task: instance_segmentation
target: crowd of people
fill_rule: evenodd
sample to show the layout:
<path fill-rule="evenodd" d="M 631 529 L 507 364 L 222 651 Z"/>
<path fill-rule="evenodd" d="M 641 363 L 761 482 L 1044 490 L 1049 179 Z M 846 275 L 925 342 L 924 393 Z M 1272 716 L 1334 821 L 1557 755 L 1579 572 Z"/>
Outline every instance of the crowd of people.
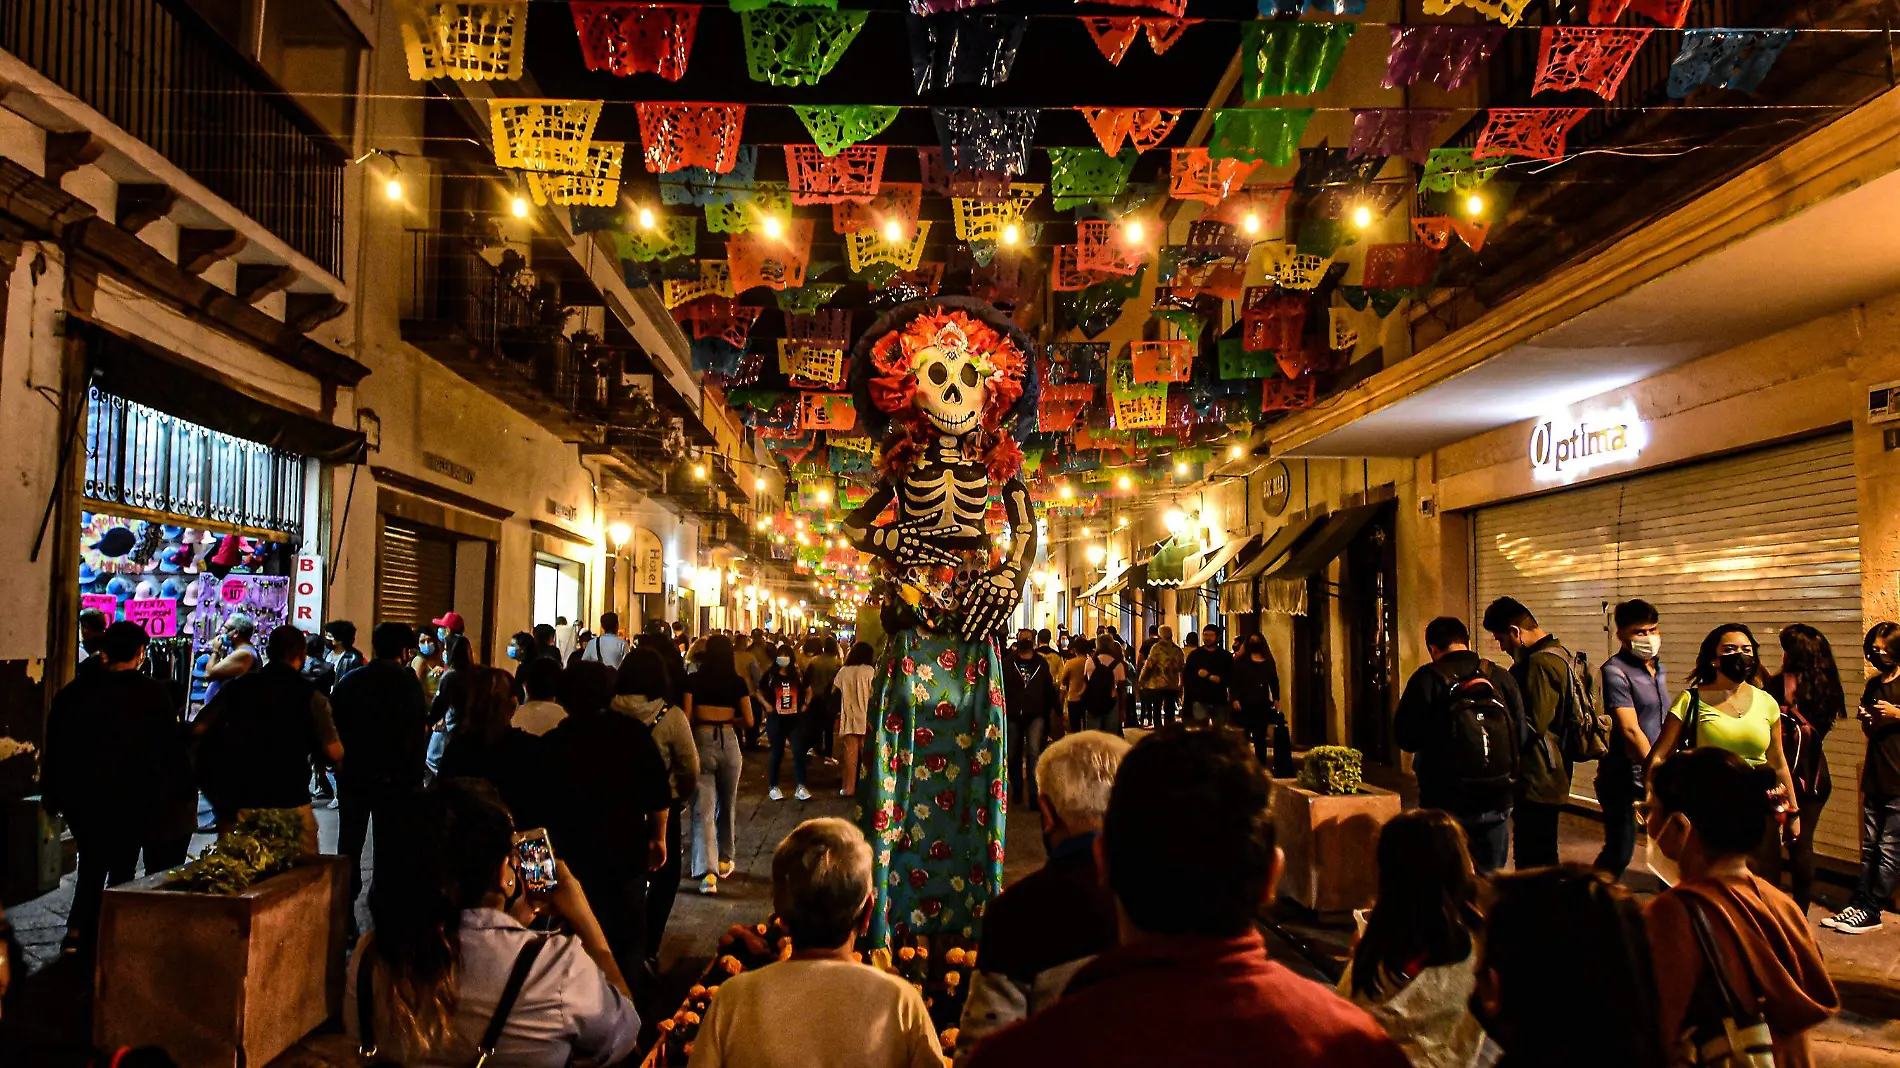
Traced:
<path fill-rule="evenodd" d="M 1615 607 L 1619 651 L 1594 675 L 1517 600 L 1489 604 L 1481 625 L 1510 664 L 1491 663 L 1459 619 L 1433 619 L 1424 633 L 1429 660 L 1403 688 L 1393 732 L 1413 760 L 1421 807 L 1390 820 L 1378 839 L 1378 893 L 1334 991 L 1269 960 L 1259 927 L 1280 876 L 1268 782 L 1293 773 L 1274 655 L 1258 633 L 1227 642 L 1212 626 L 1178 644 L 1164 625 L 1132 647 L 1108 626 L 1092 637 L 1020 631 L 1002 649 L 1010 799 L 1039 818 L 1048 860 L 990 904 L 961 1023 L 958 1059 L 981 1068 L 1039 1063 L 1230 1063 L 1425 1066 L 1663 1065 L 1739 1043 L 1786 1067 L 1810 1063 L 1805 1034 L 1839 1007 L 1807 914 L 1814 887 L 1813 831 L 1831 791 L 1821 742 L 1847 716 L 1845 690 L 1826 637 L 1800 623 L 1779 632 L 1780 669 L 1769 675 L 1749 627 L 1724 623 L 1702 638 L 1676 689 L 1663 660 L 1660 613 L 1639 599 Z M 135 624 L 106 626 L 50 715 L 42 797 L 73 829 L 81 857 L 67 948 L 88 949 L 104 887 L 183 862 L 193 830 L 226 828 L 250 809 L 294 809 L 315 852 L 315 803 L 335 804 L 356 901 L 365 839 L 375 829 L 368 931 L 352 958 L 346 1025 L 400 1064 L 616 1062 L 632 1053 L 641 1027 L 633 993 L 652 986 L 657 948 L 683 881 L 710 895 L 736 870 L 737 788 L 747 752 L 762 753 L 774 803 L 789 749 L 794 801 L 809 801 L 812 759 L 841 764 L 841 794 L 855 792 L 878 681 L 874 647 L 821 635 L 687 633 L 657 621 L 629 639 L 609 613 L 595 635 L 561 621 L 513 636 L 510 671 L 475 663 L 460 615 L 448 613 L 429 630 L 379 623 L 365 657 L 346 621 L 316 637 L 281 626 L 257 642 L 242 618 L 229 625 L 200 709 L 183 718 L 163 685 L 139 671 L 147 638 Z M 871 846 L 848 821 L 807 820 L 780 844 L 772 861 L 773 908 L 791 935 L 790 959 L 728 981 L 704 1021 L 690 1059 L 697 1065 L 939 1065 L 938 1037 L 914 988 L 857 962 L 873 905 Z M 1900 624 L 1878 623 L 1862 647 L 1873 672 L 1855 709 L 1864 734 L 1862 873 L 1848 905 L 1819 923 L 1845 935 L 1877 930 L 1900 877 Z M 1593 867 L 1558 863 L 1558 821 L 1579 763 L 1595 761 L 1604 842 Z M 1646 865 L 1667 887 L 1645 905 L 1618 881 L 1634 860 L 1640 820 Z M 552 881 L 524 861 L 518 841 L 540 831 L 559 846 Z M 1576 998 L 1552 997 L 1551 962 L 1560 962 Z"/>

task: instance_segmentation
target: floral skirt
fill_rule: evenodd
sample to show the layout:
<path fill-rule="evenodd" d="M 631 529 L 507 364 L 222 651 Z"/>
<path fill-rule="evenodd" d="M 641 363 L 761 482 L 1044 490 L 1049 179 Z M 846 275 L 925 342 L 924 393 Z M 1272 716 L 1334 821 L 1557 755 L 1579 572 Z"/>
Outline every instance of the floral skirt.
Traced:
<path fill-rule="evenodd" d="M 910 628 L 892 634 L 871 694 L 864 758 L 866 769 L 859 786 L 859 822 L 873 848 L 875 901 L 869 944 L 882 947 L 940 933 L 976 940 L 988 901 L 1001 890 L 1007 791 L 1003 694 L 999 659 L 988 642 L 967 643 L 954 636 Z"/>

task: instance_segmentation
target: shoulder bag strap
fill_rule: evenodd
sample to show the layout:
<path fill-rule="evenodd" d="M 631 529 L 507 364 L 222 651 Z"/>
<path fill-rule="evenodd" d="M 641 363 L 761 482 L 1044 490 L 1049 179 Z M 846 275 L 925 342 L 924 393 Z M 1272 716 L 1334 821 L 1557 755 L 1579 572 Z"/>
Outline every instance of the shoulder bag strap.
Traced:
<path fill-rule="evenodd" d="M 1680 895 L 1691 920 L 1692 927 L 1705 965 L 1708 969 L 1725 1016 L 1743 1026 L 1760 1016 L 1759 1008 L 1747 1008 L 1729 982 L 1723 963 L 1724 958 L 1707 919 L 1705 909 L 1693 894 L 1685 893 Z"/>
<path fill-rule="evenodd" d="M 1684 725 L 1678 745 L 1678 752 L 1697 748 L 1697 737 L 1701 703 L 1698 686 L 1691 686 L 1688 691 L 1688 698 L 1684 711 Z"/>
<path fill-rule="evenodd" d="M 529 941 L 520 950 L 478 1048 L 478 1054 L 473 1068 L 482 1068 L 493 1055 L 508 1019 L 536 960 L 545 946 L 547 938 L 543 936 Z"/>

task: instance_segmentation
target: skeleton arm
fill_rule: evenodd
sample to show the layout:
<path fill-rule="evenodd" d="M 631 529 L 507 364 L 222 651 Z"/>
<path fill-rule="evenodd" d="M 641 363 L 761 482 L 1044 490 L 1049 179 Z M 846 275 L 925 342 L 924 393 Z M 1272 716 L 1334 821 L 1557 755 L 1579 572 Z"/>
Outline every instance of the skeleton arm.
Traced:
<path fill-rule="evenodd" d="M 1033 558 L 1036 543 L 1034 517 L 1027 490 L 1021 479 L 1012 477 L 1003 487 L 1003 499 L 1006 518 L 1010 528 L 1010 546 L 1001 563 L 971 588 L 964 601 L 963 639 L 967 641 L 988 640 L 1021 601 L 1029 563 Z"/>
<path fill-rule="evenodd" d="M 854 547 L 896 565 L 907 566 L 955 563 L 956 556 L 917 536 L 918 524 L 903 521 L 879 527 L 874 525 L 875 520 L 896 497 L 897 487 L 888 478 L 880 481 L 867 501 L 844 519 L 843 533 Z"/>

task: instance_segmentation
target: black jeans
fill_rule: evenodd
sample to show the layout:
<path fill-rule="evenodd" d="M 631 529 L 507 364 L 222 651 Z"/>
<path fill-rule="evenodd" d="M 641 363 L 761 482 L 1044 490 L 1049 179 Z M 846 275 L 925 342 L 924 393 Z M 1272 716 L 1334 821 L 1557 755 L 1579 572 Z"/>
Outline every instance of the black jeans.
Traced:
<path fill-rule="evenodd" d="M 571 855 L 567 861 L 582 885 L 589 906 L 598 920 L 607 943 L 624 976 L 635 975 L 646 955 L 647 934 L 646 879 L 644 859 L 636 865 L 597 865 L 590 863 L 575 864 Z M 629 850 L 635 849 L 643 859 L 646 851 L 645 826 L 627 828 Z"/>
<path fill-rule="evenodd" d="M 79 932 L 81 939 L 88 945 L 95 939 L 104 889 L 131 881 L 136 876 L 140 857 L 143 852 L 147 875 L 167 870 L 183 863 L 188 853 L 190 834 L 153 841 L 142 841 L 137 835 L 112 826 L 72 825 L 79 856 L 75 876 L 75 892 L 68 920 L 68 930 Z"/>
<path fill-rule="evenodd" d="M 1032 807 L 1036 804 L 1038 796 L 1035 778 L 1036 767 L 1047 734 L 1047 719 L 1045 715 L 1010 718 L 1007 750 L 1009 791 L 1012 805 L 1020 804 Z"/>
<path fill-rule="evenodd" d="M 1487 875 L 1504 867 L 1508 858 L 1511 811 L 1507 809 L 1500 811 L 1455 811 L 1451 813 L 1464 830 L 1474 867 L 1478 873 Z"/>
<path fill-rule="evenodd" d="M 1561 806 L 1520 799 L 1513 812 L 1513 834 L 1515 870 L 1519 870 L 1556 865 L 1559 861 L 1558 831 Z"/>
<path fill-rule="evenodd" d="M 1633 764 L 1612 754 L 1601 761 L 1595 785 L 1604 824 L 1604 844 L 1594 863 L 1595 868 L 1620 878 L 1632 861 L 1636 835 L 1636 805 L 1644 794 Z"/>
<path fill-rule="evenodd" d="M 667 849 L 666 865 L 648 875 L 646 899 L 646 949 L 648 957 L 657 957 L 682 876 L 682 826 L 685 816 L 685 805 L 681 802 L 675 802 L 669 812 L 666 837 Z"/>
<path fill-rule="evenodd" d="M 795 786 L 806 786 L 813 713 L 794 714 L 773 713 L 769 716 L 766 727 L 769 741 L 768 786 L 778 787 L 785 749 L 788 743 L 792 750 Z"/>
<path fill-rule="evenodd" d="M 1850 904 L 1866 910 L 1876 916 L 1886 907 L 1900 880 L 1900 797 L 1885 798 L 1866 792 L 1863 796 L 1862 871 Z"/>
<path fill-rule="evenodd" d="M 1173 719 L 1176 713 L 1180 694 L 1175 690 L 1144 689 L 1140 692 L 1143 708 L 1145 725 L 1155 728 L 1164 726 Z"/>
<path fill-rule="evenodd" d="M 377 848 L 372 851 L 372 873 L 379 869 L 383 843 L 394 833 L 392 822 L 394 812 L 410 791 L 386 782 L 356 780 L 340 776 L 337 783 L 339 823 L 338 854 L 349 861 L 348 914 L 353 925 L 356 902 L 363 888 L 362 857 L 371 818 L 375 816 L 378 835 Z"/>

